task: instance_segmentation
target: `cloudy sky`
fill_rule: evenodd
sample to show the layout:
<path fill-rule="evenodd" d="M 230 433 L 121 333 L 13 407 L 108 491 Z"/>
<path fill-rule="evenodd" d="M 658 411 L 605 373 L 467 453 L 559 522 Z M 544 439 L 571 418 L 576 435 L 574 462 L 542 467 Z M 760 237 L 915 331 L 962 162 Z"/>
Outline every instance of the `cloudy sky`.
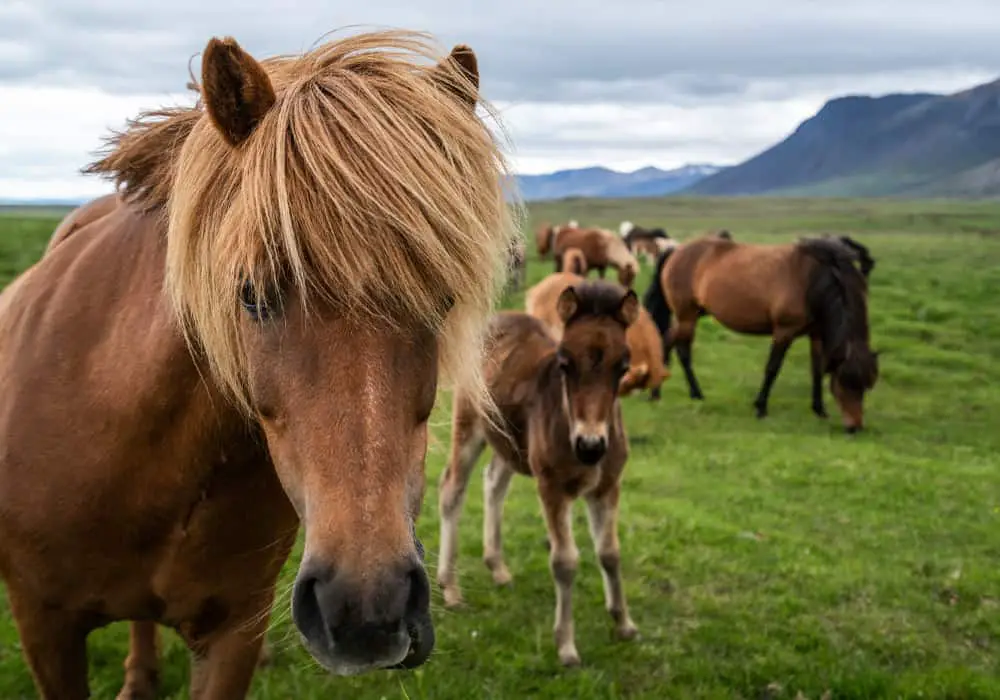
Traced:
<path fill-rule="evenodd" d="M 0 198 L 88 196 L 109 191 L 107 183 L 78 174 L 106 133 L 143 108 L 191 101 L 184 91 L 188 61 L 214 35 L 232 35 L 257 57 L 305 49 L 327 31 L 355 27 L 389 26 L 432 31 L 445 46 L 469 42 L 479 55 L 484 95 L 499 107 L 513 140 L 512 160 L 521 172 L 534 173 L 599 164 L 625 170 L 651 165 L 667 168 L 692 163 L 736 164 L 786 135 L 831 97 L 849 93 L 880 94 L 895 91 L 952 92 L 1000 77 L 1000 4 L 995 0 L 563 0 L 367 0 L 358 3 L 323 0 L 167 0 L 1 0 L 0 5 Z"/>

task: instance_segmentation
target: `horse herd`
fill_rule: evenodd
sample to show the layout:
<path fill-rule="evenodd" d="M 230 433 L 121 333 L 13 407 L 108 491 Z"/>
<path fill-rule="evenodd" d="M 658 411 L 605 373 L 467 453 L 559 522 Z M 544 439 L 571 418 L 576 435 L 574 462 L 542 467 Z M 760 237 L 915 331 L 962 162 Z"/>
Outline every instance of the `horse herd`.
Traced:
<path fill-rule="evenodd" d="M 797 337 L 808 336 L 811 343 L 812 409 L 819 417 L 826 417 L 821 380 L 829 373 L 831 391 L 840 408 L 845 429 L 851 434 L 863 428 L 863 398 L 877 384 L 879 352 L 869 347 L 868 280 L 875 263 L 867 247 L 847 235 L 803 238 L 793 243 L 767 245 L 736 242 L 726 229 L 680 243 L 660 228 L 641 228 L 626 220 L 616 233 L 607 229 L 581 227 L 576 220 L 560 225 L 544 225 L 536 236 L 539 258 L 553 254 L 556 271 L 526 293 L 528 312 L 545 319 L 552 300 L 568 284 L 596 269 L 603 279 L 607 267 L 616 267 L 621 285 L 631 287 L 638 269 L 637 253 L 654 263 L 654 275 L 628 345 L 640 361 L 622 381 L 623 396 L 638 388 L 649 388 L 651 400 L 660 399 L 660 385 L 669 375 L 670 354 L 676 347 L 692 400 L 705 398 L 692 366 L 692 346 L 698 320 L 708 314 L 730 330 L 746 334 L 771 336 L 772 341 L 763 380 L 753 404 L 758 417 L 767 416 L 769 395 L 791 344 Z M 523 255 L 510 264 L 523 264 Z"/>
<path fill-rule="evenodd" d="M 773 332 L 773 349 L 757 409 L 761 414 L 786 345 L 803 332 L 814 342 L 814 378 L 828 371 L 849 430 L 861 427 L 860 398 L 878 372 L 867 345 L 866 284 L 853 265 L 860 250 L 836 238 L 757 248 L 716 234 L 677 245 L 633 227 L 602 247 L 575 225 L 544 238 L 570 283 L 533 298 L 543 312 L 492 312 L 518 238 L 502 152 L 476 108 L 480 103 L 478 57 L 462 44 L 441 60 L 425 35 L 398 31 L 366 33 L 318 45 L 304 54 L 256 60 L 231 37 L 207 42 L 195 105 L 145 112 L 109 140 L 107 152 L 86 170 L 114 179 L 119 192 L 81 206 L 61 222 L 42 257 L 0 293 L 0 569 L 24 654 L 41 698 L 67 700 L 89 697 L 86 641 L 90 632 L 117 620 L 131 621 L 122 698 L 156 697 L 159 624 L 174 629 L 191 650 L 191 696 L 200 700 L 245 698 L 260 659 L 277 579 L 302 526 L 305 546 L 292 591 L 292 618 L 311 657 L 334 675 L 421 666 L 434 650 L 431 590 L 415 525 L 424 497 L 428 421 L 442 379 L 455 386 L 451 456 L 442 478 L 439 582 L 449 606 L 462 600 L 454 568 L 459 514 L 471 467 L 487 444 L 494 452 L 486 472 L 485 561 L 498 584 L 511 580 L 502 553 L 500 525 L 504 496 L 514 473 L 535 476 L 549 533 L 551 570 L 556 584 L 556 646 L 563 664 L 579 663 L 573 634 L 571 590 L 578 557 L 568 517 L 573 500 L 585 499 L 610 613 L 620 638 L 635 637 L 619 571 L 617 507 L 628 447 L 617 394 L 632 386 L 659 392 L 655 356 L 676 346 L 694 397 L 702 396 L 690 364 L 695 322 L 706 313 L 743 332 Z M 643 305 L 632 287 L 638 267 L 634 251 L 656 256 L 657 278 Z M 619 282 L 582 280 L 583 272 L 616 268 Z"/>

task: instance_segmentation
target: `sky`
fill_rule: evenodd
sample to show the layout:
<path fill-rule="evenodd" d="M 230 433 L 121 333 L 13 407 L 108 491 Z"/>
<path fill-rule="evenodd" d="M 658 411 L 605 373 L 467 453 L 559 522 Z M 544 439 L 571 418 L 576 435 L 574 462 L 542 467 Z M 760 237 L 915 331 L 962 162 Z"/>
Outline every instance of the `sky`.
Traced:
<path fill-rule="evenodd" d="M 446 50 L 456 43 L 469 43 L 479 56 L 482 94 L 498 108 L 512 145 L 508 154 L 516 171 L 533 174 L 598 164 L 625 171 L 651 165 L 667 169 L 690 163 L 736 164 L 782 139 L 833 96 L 898 92 L 952 92 L 1000 78 L 1000 3 L 993 0 L 703 0 L 699 2 L 668 0 L 368 0 L 359 3 L 324 0 L 173 0 L 151 3 L 134 0 L 0 0 L 0 198 L 84 198 L 112 191 L 109 183 L 80 173 L 111 128 L 119 128 L 142 109 L 192 102 L 185 88 L 189 58 L 197 75 L 199 55 L 210 37 L 231 35 L 256 57 L 304 50 L 328 33 L 390 27 L 430 31 Z"/>

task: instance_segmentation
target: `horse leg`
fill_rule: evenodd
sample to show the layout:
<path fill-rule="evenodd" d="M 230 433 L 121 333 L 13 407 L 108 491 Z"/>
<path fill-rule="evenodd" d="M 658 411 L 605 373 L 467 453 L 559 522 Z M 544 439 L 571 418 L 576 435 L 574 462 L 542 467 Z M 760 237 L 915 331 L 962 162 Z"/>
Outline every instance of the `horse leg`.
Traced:
<path fill-rule="evenodd" d="M 823 359 L 822 342 L 819 337 L 813 336 L 811 339 L 811 363 L 812 385 L 812 410 L 819 418 L 827 418 L 828 416 L 824 406 L 822 381 L 823 377 Z"/>
<path fill-rule="evenodd" d="M 604 587 L 606 608 L 616 626 L 616 631 L 620 639 L 630 640 L 636 637 L 638 631 L 636 626 L 629 616 L 620 569 L 620 547 L 618 537 L 618 515 L 619 487 L 616 483 L 611 489 L 600 495 L 589 494 L 586 499 L 591 537 L 600 563 Z"/>
<path fill-rule="evenodd" d="M 554 637 L 560 662 L 565 666 L 575 666 L 580 664 L 580 658 L 576 648 L 572 608 L 572 591 L 580 554 L 573 538 L 571 512 L 572 500 L 556 485 L 539 478 L 539 493 L 549 536 L 550 568 L 555 584 L 556 599 Z"/>
<path fill-rule="evenodd" d="M 690 399 L 703 401 L 704 397 L 692 366 L 692 345 L 695 333 L 695 321 L 682 321 L 678 320 L 677 324 L 670 332 L 674 336 L 672 344 L 676 344 L 678 356 L 682 365 L 689 388 Z"/>
<path fill-rule="evenodd" d="M 514 472 L 499 455 L 495 454 L 484 471 L 484 503 L 483 560 L 487 567 L 491 571 L 494 582 L 498 585 L 505 585 L 511 582 L 512 577 L 504 561 L 502 549 L 502 519 L 505 500 Z"/>
<path fill-rule="evenodd" d="M 773 385 L 779 373 L 788 349 L 792 341 L 792 337 L 780 331 L 776 331 L 773 337 L 762 385 L 754 402 L 757 418 L 764 418 L 768 412 L 768 399 Z"/>
<path fill-rule="evenodd" d="M 217 636 L 206 644 L 198 644 L 193 647 L 190 694 L 192 700 L 236 700 L 247 696 L 259 659 L 268 624 L 268 615 L 256 615 L 245 622 L 235 625 L 228 631 Z"/>
<path fill-rule="evenodd" d="M 24 598 L 15 591 L 8 588 L 8 600 L 19 634 L 21 645 L 41 700 L 86 700 L 90 697 L 86 640 L 90 630 L 76 614 L 53 608 Z"/>
<path fill-rule="evenodd" d="M 461 605 L 462 597 L 455 568 L 458 548 L 458 522 L 460 518 L 471 471 L 486 445 L 485 435 L 474 413 L 457 400 L 454 406 L 453 428 L 451 452 L 448 464 L 441 476 L 439 488 L 440 543 L 437 580 L 443 592 L 446 608 Z"/>
<path fill-rule="evenodd" d="M 125 662 L 125 679 L 123 687 L 115 700 L 151 700 L 155 698 L 159 679 L 159 630 L 157 624 L 151 621 L 135 621 L 130 624 L 129 652 Z"/>

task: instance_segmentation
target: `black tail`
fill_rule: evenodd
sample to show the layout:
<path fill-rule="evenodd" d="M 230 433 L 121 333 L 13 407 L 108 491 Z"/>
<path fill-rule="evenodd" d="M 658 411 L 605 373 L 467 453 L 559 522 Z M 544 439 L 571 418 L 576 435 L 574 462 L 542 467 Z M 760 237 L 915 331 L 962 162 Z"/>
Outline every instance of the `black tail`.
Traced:
<path fill-rule="evenodd" d="M 654 269 L 654 276 L 643 297 L 643 304 L 649 312 L 662 336 L 666 335 L 670 328 L 672 320 L 672 313 L 664 293 L 661 282 L 661 273 L 666 262 L 676 249 L 671 247 L 658 255 Z M 663 359 L 665 363 L 668 359 L 668 354 L 665 346 Z"/>

